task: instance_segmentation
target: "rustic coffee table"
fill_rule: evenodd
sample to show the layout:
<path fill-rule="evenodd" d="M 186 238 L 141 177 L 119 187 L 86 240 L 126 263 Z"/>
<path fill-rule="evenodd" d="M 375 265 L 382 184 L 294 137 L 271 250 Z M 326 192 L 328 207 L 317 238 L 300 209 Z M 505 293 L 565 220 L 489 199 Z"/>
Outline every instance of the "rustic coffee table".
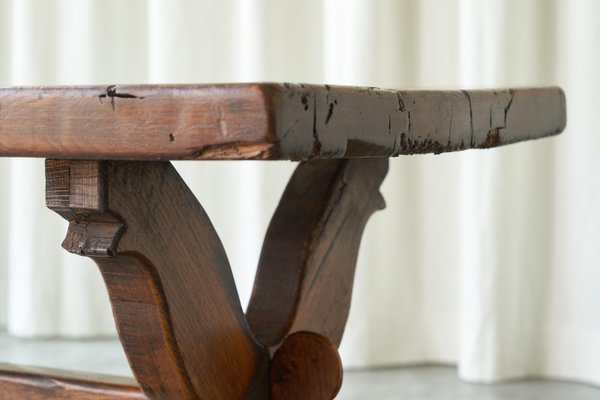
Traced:
<path fill-rule="evenodd" d="M 70 222 L 63 247 L 70 252 L 92 258 L 100 268 L 108 290 L 120 339 L 137 382 L 113 378 L 99 378 L 5 365 L 0 372 L 0 399 L 139 399 L 272 400 L 293 399 L 326 400 L 334 398 L 342 383 L 342 368 L 337 351 L 349 311 L 356 257 L 363 229 L 371 214 L 385 205 L 378 188 L 387 173 L 389 157 L 491 147 L 558 134 L 566 124 L 565 96 L 559 88 L 542 88 L 472 91 L 400 91 L 371 88 L 264 83 L 260 84 L 107 86 L 12 88 L 0 89 L 0 156 L 46 157 L 46 205 Z M 242 309 L 225 251 L 206 213 L 168 160 L 218 160 L 301 160 L 272 218 L 262 250 L 252 296 L 246 314 Z"/>

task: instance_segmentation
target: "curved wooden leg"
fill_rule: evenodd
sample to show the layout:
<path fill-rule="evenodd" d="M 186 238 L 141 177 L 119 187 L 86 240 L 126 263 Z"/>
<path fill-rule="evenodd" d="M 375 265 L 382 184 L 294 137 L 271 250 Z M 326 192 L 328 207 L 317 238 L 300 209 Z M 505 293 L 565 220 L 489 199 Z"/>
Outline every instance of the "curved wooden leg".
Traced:
<path fill-rule="evenodd" d="M 290 180 L 268 229 L 261 255 L 254 288 L 247 312 L 247 317 L 253 331 L 261 343 L 275 353 L 271 371 L 273 400 L 305 398 L 308 392 L 320 400 L 328 400 L 334 397 L 337 389 L 332 392 L 330 388 L 340 388 L 342 375 L 335 373 L 334 362 L 323 362 L 322 366 L 311 363 L 316 359 L 339 360 L 336 349 L 341 340 L 349 312 L 355 267 L 360 242 L 365 225 L 373 212 L 385 206 L 379 188 L 388 170 L 388 159 L 349 159 L 318 161 L 301 163 Z M 308 376 L 319 377 L 319 384 L 326 388 L 323 392 L 309 391 L 308 386 L 318 382 L 300 378 L 311 369 L 318 373 Z M 329 347 L 320 339 L 305 337 L 299 342 L 293 332 L 308 331 L 327 339 Z M 297 371 L 290 370 L 289 365 L 296 365 Z M 304 393 L 301 388 L 291 388 L 295 385 L 304 386 Z M 299 349 L 292 350 L 295 342 Z M 296 371 L 299 376 L 291 377 Z"/>
<path fill-rule="evenodd" d="M 93 258 L 99 266 L 108 289 L 121 341 L 140 387 L 149 399 L 272 400 L 296 399 L 329 400 L 335 396 L 341 385 L 342 370 L 337 349 L 341 339 L 349 310 L 355 265 L 363 229 L 371 214 L 384 206 L 379 187 L 387 171 L 387 158 L 301 162 L 288 185 L 266 235 L 248 315 L 244 316 L 224 249 L 205 212 L 169 162 L 85 161 L 51 160 L 47 162 L 47 205 L 71 222 L 63 245 L 68 251 Z"/>
<path fill-rule="evenodd" d="M 205 212 L 169 162 L 75 161 L 47 161 L 47 205 L 71 222 L 63 245 L 68 251 L 93 258 L 99 266 L 108 289 L 119 334 L 133 372 L 144 393 L 151 399 L 200 399 L 223 400 L 268 398 L 268 354 L 255 340 L 246 322 L 225 252 Z"/>

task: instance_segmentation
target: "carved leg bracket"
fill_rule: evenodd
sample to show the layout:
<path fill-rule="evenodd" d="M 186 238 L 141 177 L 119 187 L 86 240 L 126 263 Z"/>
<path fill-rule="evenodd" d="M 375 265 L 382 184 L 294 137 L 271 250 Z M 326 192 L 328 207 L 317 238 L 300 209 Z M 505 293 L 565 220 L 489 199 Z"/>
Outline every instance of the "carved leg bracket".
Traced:
<path fill-rule="evenodd" d="M 334 398 L 341 385 L 342 370 L 337 351 L 348 315 L 356 257 L 363 229 L 371 213 L 384 206 L 379 187 L 387 171 L 387 158 L 302 162 L 289 182 L 269 228 L 261 255 L 255 286 L 247 314 L 243 313 L 225 251 L 206 213 L 169 162 L 89 161 L 47 160 L 47 206 L 69 221 L 69 229 L 63 245 L 68 251 L 92 258 L 99 266 L 108 290 L 119 335 L 133 372 L 145 396 L 150 399 L 272 400 L 295 399 L 328 400 Z"/>

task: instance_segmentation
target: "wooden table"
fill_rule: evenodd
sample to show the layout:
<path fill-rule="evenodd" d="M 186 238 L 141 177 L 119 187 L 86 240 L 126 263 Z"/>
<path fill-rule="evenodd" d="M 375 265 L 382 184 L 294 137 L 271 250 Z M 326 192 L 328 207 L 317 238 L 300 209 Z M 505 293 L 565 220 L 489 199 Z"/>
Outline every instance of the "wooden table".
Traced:
<path fill-rule="evenodd" d="M 46 157 L 46 205 L 70 222 L 63 246 L 67 251 L 94 259 L 100 269 L 109 293 L 119 335 L 137 382 L 4 366 L 0 372 L 0 399 L 192 399 L 227 400 L 333 399 L 342 384 L 342 367 L 337 351 L 349 311 L 357 252 L 365 224 L 372 213 L 385 205 L 378 189 L 388 170 L 388 157 L 492 147 L 560 133 L 566 125 L 565 95 L 558 87 L 477 91 L 399 91 L 370 88 L 265 83 L 261 84 L 111 86 L 12 88 L 0 89 L 0 156 Z M 246 314 L 242 309 L 225 251 L 205 211 L 168 160 L 300 160 L 271 221 L 262 250 L 252 296 Z"/>

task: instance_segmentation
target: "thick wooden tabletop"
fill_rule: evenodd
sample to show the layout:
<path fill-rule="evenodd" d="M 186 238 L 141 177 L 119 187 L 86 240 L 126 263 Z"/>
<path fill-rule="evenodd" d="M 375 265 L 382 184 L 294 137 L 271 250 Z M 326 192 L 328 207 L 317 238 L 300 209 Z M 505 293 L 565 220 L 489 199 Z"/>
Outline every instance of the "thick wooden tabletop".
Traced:
<path fill-rule="evenodd" d="M 553 135 L 562 131 L 566 123 L 565 95 L 558 87 L 491 90 L 406 91 L 375 88 L 265 83 L 246 84 L 190 85 L 161 85 L 0 88 L 0 156 L 18 156 L 81 159 L 134 159 L 143 160 L 210 159 L 282 159 L 295 160 L 354 157 L 387 157 L 407 154 L 438 153 L 474 148 L 485 148 Z"/>

